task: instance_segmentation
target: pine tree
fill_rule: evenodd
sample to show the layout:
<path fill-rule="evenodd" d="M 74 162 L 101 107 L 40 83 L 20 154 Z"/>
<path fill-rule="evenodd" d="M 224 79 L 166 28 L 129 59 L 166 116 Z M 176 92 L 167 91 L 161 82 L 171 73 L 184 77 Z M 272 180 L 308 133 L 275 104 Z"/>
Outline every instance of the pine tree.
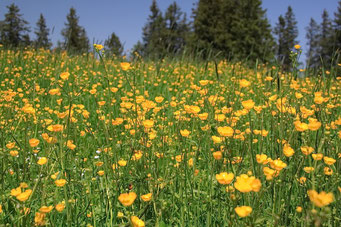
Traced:
<path fill-rule="evenodd" d="M 143 31 L 143 45 L 144 47 L 143 54 L 145 57 L 149 57 L 155 59 L 163 58 L 166 54 L 166 45 L 167 47 L 166 40 L 166 24 L 161 12 L 160 11 L 155 0 L 153 0 L 151 7 L 150 6 L 151 15 L 149 16 L 147 24 L 144 26 Z"/>
<path fill-rule="evenodd" d="M 328 67 L 331 63 L 332 56 L 333 52 L 333 36 L 332 23 L 326 10 L 324 10 L 322 14 L 322 21 L 320 26 L 321 30 L 321 34 L 319 43 L 320 47 L 320 55 L 323 62 L 326 67 Z"/>
<path fill-rule="evenodd" d="M 279 20 L 277 24 L 275 29 L 275 33 L 277 36 L 277 55 L 280 61 L 282 62 L 284 71 L 285 70 L 290 70 L 292 61 L 290 57 L 291 52 L 296 44 L 298 44 L 298 41 L 296 39 L 298 35 L 297 20 L 296 22 L 295 16 L 291 7 L 292 6 L 289 6 L 284 18 L 280 14 Z"/>
<path fill-rule="evenodd" d="M 107 54 L 109 55 L 122 56 L 123 51 L 123 47 L 117 35 L 113 32 L 104 43 L 106 55 Z"/>
<path fill-rule="evenodd" d="M 176 2 L 173 2 L 167 9 L 167 10 L 165 14 L 166 32 L 165 36 L 166 34 L 167 53 L 171 55 L 178 54 L 176 53 L 181 53 L 186 44 L 187 39 L 189 31 L 189 26 L 187 23 L 186 15 L 182 13 L 180 8 L 179 7 Z"/>
<path fill-rule="evenodd" d="M 8 46 L 17 47 L 20 45 L 27 45 L 29 40 L 28 31 L 29 33 L 29 27 L 27 27 L 28 22 L 22 18 L 22 14 L 19 13 L 20 11 L 18 7 L 14 3 L 8 6 L 7 5 L 8 13 L 5 14 L 5 19 L 3 22 L 1 34 L 1 41 L 4 45 Z"/>
<path fill-rule="evenodd" d="M 74 8 L 70 8 L 70 12 L 67 16 L 67 23 L 65 23 L 65 27 L 62 31 L 61 33 L 64 38 L 64 42 L 62 43 L 61 44 L 63 49 L 64 49 L 72 53 L 80 53 L 87 52 L 89 49 L 89 41 L 87 37 L 85 29 L 78 25 L 79 18 L 76 14 L 76 10 Z"/>
<path fill-rule="evenodd" d="M 320 65 L 320 48 L 319 44 L 320 38 L 320 27 L 317 23 L 312 17 L 309 24 L 310 25 L 306 28 L 307 34 L 306 32 L 307 45 L 309 49 L 306 55 L 307 59 L 307 66 L 310 67 L 314 68 Z"/>
<path fill-rule="evenodd" d="M 37 27 L 35 33 L 36 37 L 35 44 L 36 48 L 44 48 L 49 49 L 52 45 L 48 37 L 49 35 L 49 28 L 47 28 L 46 23 L 46 21 L 43 15 L 41 13 L 36 25 Z"/>

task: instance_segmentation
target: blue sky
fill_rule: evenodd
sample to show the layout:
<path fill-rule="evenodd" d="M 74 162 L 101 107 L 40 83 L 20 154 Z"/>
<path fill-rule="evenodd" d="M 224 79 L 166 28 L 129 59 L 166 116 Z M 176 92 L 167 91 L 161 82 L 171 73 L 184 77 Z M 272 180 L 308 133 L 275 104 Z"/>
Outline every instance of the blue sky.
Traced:
<path fill-rule="evenodd" d="M 18 5 L 24 17 L 30 24 L 32 32 L 41 12 L 47 20 L 47 24 L 51 31 L 51 41 L 55 44 L 62 39 L 60 34 L 66 20 L 66 16 L 69 11 L 70 7 L 74 7 L 80 19 L 79 24 L 85 28 L 88 36 L 91 43 L 97 43 L 104 40 L 113 32 L 117 34 L 124 45 L 126 51 L 132 48 L 137 41 L 141 40 L 142 28 L 146 22 L 149 14 L 149 10 L 152 0 L 100 0 L 96 1 L 92 0 L 0 0 L 0 20 L 4 20 L 4 15 L 7 11 L 6 5 L 13 3 Z M 298 40 L 304 50 L 306 49 L 305 28 L 309 23 L 311 17 L 320 22 L 323 9 L 327 10 L 332 19 L 337 9 L 338 0 L 263 0 L 263 8 L 267 10 L 267 16 L 273 28 L 277 22 L 279 15 L 284 15 L 289 5 L 291 5 L 293 9 L 298 22 L 299 34 Z M 175 0 L 181 8 L 190 17 L 194 4 L 199 0 Z M 174 0 L 157 0 L 160 9 L 164 12 L 166 9 Z M 30 37 L 35 38 L 33 34 Z"/>

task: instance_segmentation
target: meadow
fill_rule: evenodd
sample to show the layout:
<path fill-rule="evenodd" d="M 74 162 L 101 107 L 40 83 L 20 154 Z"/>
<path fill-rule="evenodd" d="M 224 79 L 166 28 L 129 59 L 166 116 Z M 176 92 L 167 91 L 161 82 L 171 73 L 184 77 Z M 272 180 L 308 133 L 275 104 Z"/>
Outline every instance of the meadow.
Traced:
<path fill-rule="evenodd" d="M 0 226 L 207 226 L 339 226 L 341 222 L 341 180 L 340 176 L 341 160 L 341 75 L 337 75 L 341 66 L 313 74 L 296 67 L 289 73 L 282 73 L 279 66 L 256 63 L 252 68 L 242 63 L 178 60 L 166 60 L 158 62 L 136 60 L 132 62 L 102 57 L 101 46 L 95 46 L 94 53 L 75 56 L 43 50 L 0 50 Z"/>

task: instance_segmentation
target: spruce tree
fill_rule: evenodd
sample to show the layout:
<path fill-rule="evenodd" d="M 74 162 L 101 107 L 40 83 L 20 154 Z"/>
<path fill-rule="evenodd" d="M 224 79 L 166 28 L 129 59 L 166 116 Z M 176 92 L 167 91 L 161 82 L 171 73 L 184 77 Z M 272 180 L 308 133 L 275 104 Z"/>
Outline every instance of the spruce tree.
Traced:
<path fill-rule="evenodd" d="M 89 41 L 87 37 L 85 29 L 78 24 L 79 18 L 76 14 L 76 10 L 74 8 L 70 8 L 70 12 L 67 16 L 67 21 L 65 24 L 66 27 L 63 29 L 61 33 L 64 39 L 63 43 L 61 44 L 63 49 L 64 49 L 72 53 L 80 53 L 87 52 L 89 49 Z"/>
<path fill-rule="evenodd" d="M 290 70 L 292 61 L 290 57 L 292 51 L 294 47 L 298 42 L 296 39 L 298 35 L 297 20 L 296 22 L 295 16 L 291 7 L 290 5 L 284 17 L 280 14 L 279 20 L 277 24 L 275 29 L 275 33 L 277 36 L 277 55 L 280 61 L 282 62 L 284 71 L 285 70 Z"/>
<path fill-rule="evenodd" d="M 166 24 L 161 12 L 159 9 L 155 0 L 153 0 L 151 7 L 150 6 L 151 15 L 149 16 L 147 24 L 144 26 L 143 31 L 143 44 L 144 48 L 143 53 L 145 57 L 149 57 L 155 59 L 163 58 L 166 54 Z"/>
<path fill-rule="evenodd" d="M 222 20 L 224 15 L 222 8 L 222 0 L 199 0 L 196 9 L 193 10 L 193 16 L 194 20 L 193 25 L 194 31 L 192 43 L 195 44 L 193 48 L 201 53 L 204 58 L 217 54 L 219 51 L 223 50 L 223 45 L 226 44 L 224 53 L 225 52 L 230 50 L 229 46 L 234 45 L 230 42 L 230 34 L 228 31 L 224 32 L 225 27 Z M 232 3 L 231 0 L 227 0 L 225 6 L 229 5 L 228 2 Z"/>
<path fill-rule="evenodd" d="M 123 47 L 120 41 L 118 36 L 113 32 L 104 43 L 105 49 L 106 54 L 109 55 L 122 56 L 123 51 Z"/>
<path fill-rule="evenodd" d="M 46 21 L 43 15 L 41 13 L 38 22 L 37 20 L 35 35 L 36 35 L 36 39 L 34 43 L 36 48 L 44 48 L 49 49 L 52 45 L 48 37 L 49 35 L 49 28 L 47 28 L 46 23 Z"/>
<path fill-rule="evenodd" d="M 171 55 L 173 55 L 181 52 L 185 46 L 189 31 L 189 26 L 187 23 L 186 15 L 182 13 L 180 8 L 179 7 L 176 2 L 173 2 L 167 9 L 166 14 L 165 12 L 166 34 L 166 41 L 167 53 Z"/>
<path fill-rule="evenodd" d="M 6 46 L 18 47 L 20 45 L 27 45 L 29 40 L 28 31 L 29 33 L 29 27 L 27 27 L 28 22 L 22 18 L 22 14 L 20 14 L 20 11 L 18 7 L 14 3 L 8 6 L 7 7 L 8 11 L 5 15 L 5 19 L 3 22 L 1 34 L 1 42 Z"/>
<path fill-rule="evenodd" d="M 322 14 L 322 21 L 320 26 L 321 30 L 320 41 L 319 46 L 320 44 L 320 53 L 321 59 L 324 64 L 324 66 L 329 67 L 331 62 L 333 51 L 333 36 L 332 23 L 326 10 L 324 10 Z"/>
<path fill-rule="evenodd" d="M 257 59 L 267 60 L 271 59 L 273 53 L 274 41 L 271 32 L 271 28 L 269 23 L 265 15 L 266 11 L 262 9 L 260 0 L 242 0 L 237 2 L 239 2 L 239 6 L 236 11 L 238 12 L 237 16 L 239 23 L 232 27 L 232 34 L 234 34 L 233 38 L 236 44 L 234 47 L 234 52 L 238 57 L 238 59 L 246 59 L 253 61 Z M 226 14 L 227 12 L 223 12 Z"/>
<path fill-rule="evenodd" d="M 274 42 L 271 32 L 270 25 L 265 15 L 266 11 L 261 8 L 261 0 L 200 0 L 194 12 L 194 41 L 197 45 L 198 49 L 202 51 L 206 56 L 210 51 L 215 55 L 219 54 L 224 57 L 231 57 L 240 60 L 247 59 L 253 61 L 257 59 L 262 59 L 267 60 L 271 58 L 273 50 Z"/>
<path fill-rule="evenodd" d="M 320 38 L 320 27 L 317 23 L 312 17 L 311 19 L 309 25 L 306 29 L 307 32 L 306 35 L 308 50 L 306 54 L 307 60 L 306 64 L 309 67 L 315 68 L 320 65 L 320 48 L 319 44 Z"/>

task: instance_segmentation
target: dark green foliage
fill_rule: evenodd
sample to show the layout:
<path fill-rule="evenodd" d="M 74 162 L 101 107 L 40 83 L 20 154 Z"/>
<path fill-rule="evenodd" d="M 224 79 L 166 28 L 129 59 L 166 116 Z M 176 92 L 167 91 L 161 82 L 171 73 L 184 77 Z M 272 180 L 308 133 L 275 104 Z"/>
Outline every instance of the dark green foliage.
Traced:
<path fill-rule="evenodd" d="M 228 57 L 239 60 L 246 59 L 253 61 L 257 59 L 265 60 L 269 60 L 273 53 L 274 41 L 271 32 L 270 24 L 265 16 L 266 11 L 262 9 L 260 0 L 200 0 L 197 7 L 194 11 L 194 41 L 198 49 L 202 51 L 203 55 L 207 57 L 209 54 L 220 55 L 224 57 Z"/>
<path fill-rule="evenodd" d="M 292 60 L 290 57 L 290 55 L 294 47 L 298 42 L 296 39 L 298 35 L 297 20 L 296 22 L 295 16 L 291 7 L 290 5 L 284 17 L 281 15 L 275 29 L 275 33 L 277 36 L 277 56 L 282 63 L 284 71 L 285 70 L 290 70 L 291 66 Z"/>
<path fill-rule="evenodd" d="M 173 55 L 181 53 L 185 47 L 189 32 L 189 26 L 187 23 L 186 15 L 182 13 L 180 8 L 179 7 L 176 3 L 177 2 L 173 2 L 168 8 L 165 14 L 166 30 L 166 50 L 168 54 L 172 56 Z"/>
<path fill-rule="evenodd" d="M 122 56 L 123 51 L 123 47 L 117 35 L 113 32 L 108 38 L 105 42 L 104 44 L 105 48 L 105 53 L 110 56 L 114 55 L 117 56 Z"/>
<path fill-rule="evenodd" d="M 8 11 L 5 15 L 5 19 L 3 22 L 1 32 L 1 42 L 6 46 L 16 47 L 29 45 L 30 43 L 29 34 L 28 36 L 29 29 L 27 26 L 28 22 L 22 18 L 22 14 L 19 13 L 20 11 L 18 7 L 14 3 L 8 6 L 7 7 Z"/>
<path fill-rule="evenodd" d="M 34 43 L 36 48 L 44 48 L 49 49 L 52 45 L 48 37 L 49 35 L 49 28 L 47 28 L 45 19 L 43 15 L 41 14 L 40 13 L 40 17 L 38 21 L 37 21 L 35 34 L 37 38 L 36 39 Z"/>
<path fill-rule="evenodd" d="M 308 50 L 306 55 L 307 59 L 307 66 L 310 67 L 314 68 L 320 65 L 320 56 L 319 58 L 320 53 L 320 47 L 319 43 L 320 39 L 320 27 L 312 17 L 309 24 L 310 25 L 306 28 L 307 32 L 306 34 Z"/>
<path fill-rule="evenodd" d="M 335 52 L 337 50 L 341 51 L 341 1 L 339 1 L 338 4 L 337 12 L 334 13 L 335 18 L 333 22 L 334 26 L 334 39 L 335 43 L 334 48 Z"/>
<path fill-rule="evenodd" d="M 67 23 L 65 23 L 65 27 L 62 31 L 61 33 L 64 38 L 64 42 L 60 44 L 61 48 L 69 52 L 74 53 L 83 53 L 88 51 L 89 49 L 89 41 L 87 37 L 86 32 L 84 28 L 78 25 L 79 18 L 76 14 L 76 12 L 74 8 L 70 8 L 70 12 L 67 16 Z"/>
<path fill-rule="evenodd" d="M 164 57 L 166 54 L 166 23 L 159 9 L 155 0 L 153 0 L 151 7 L 150 6 L 151 15 L 149 16 L 147 24 L 143 27 L 143 47 L 142 56 L 157 59 Z"/>
<path fill-rule="evenodd" d="M 331 60 L 333 52 L 333 36 L 332 23 L 326 10 L 324 10 L 322 14 L 322 21 L 320 26 L 321 30 L 320 39 L 320 53 L 321 59 L 324 65 L 328 67 L 331 63 Z"/>

